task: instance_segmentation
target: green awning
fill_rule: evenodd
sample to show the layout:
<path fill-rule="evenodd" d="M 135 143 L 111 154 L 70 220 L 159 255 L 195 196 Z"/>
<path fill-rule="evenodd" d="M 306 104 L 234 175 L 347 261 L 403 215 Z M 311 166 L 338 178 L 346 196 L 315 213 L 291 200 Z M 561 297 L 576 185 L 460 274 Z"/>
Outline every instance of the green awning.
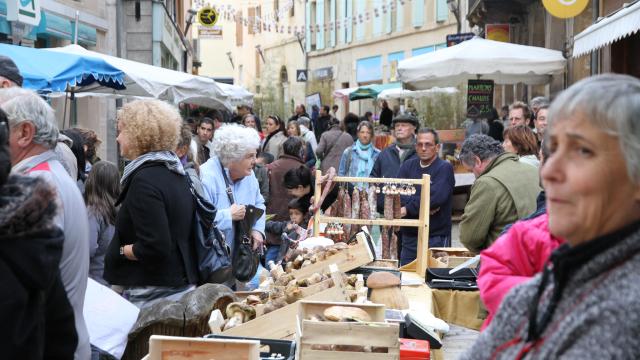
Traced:
<path fill-rule="evenodd" d="M 51 36 L 68 40 L 72 39 L 73 30 L 72 23 L 69 19 L 44 11 L 42 11 L 41 20 L 38 28 L 37 29 L 37 34 L 45 34 Z"/>
<path fill-rule="evenodd" d="M 396 82 L 394 83 L 379 84 L 369 85 L 363 86 L 354 91 L 349 94 L 349 100 L 351 101 L 371 98 L 372 99 L 377 98 L 378 94 L 384 90 L 398 88 L 402 87 L 402 82 Z"/>

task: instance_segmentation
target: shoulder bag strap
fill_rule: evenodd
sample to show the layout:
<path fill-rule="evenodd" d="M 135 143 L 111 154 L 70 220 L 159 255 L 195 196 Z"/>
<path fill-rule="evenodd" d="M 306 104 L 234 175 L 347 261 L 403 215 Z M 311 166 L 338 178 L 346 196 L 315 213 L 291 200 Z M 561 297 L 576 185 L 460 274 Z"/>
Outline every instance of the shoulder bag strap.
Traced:
<path fill-rule="evenodd" d="M 226 192 L 230 202 L 230 204 L 234 204 L 235 203 L 233 195 L 233 191 L 230 182 L 223 166 L 219 159 L 218 159 L 223 177 L 226 185 Z"/>

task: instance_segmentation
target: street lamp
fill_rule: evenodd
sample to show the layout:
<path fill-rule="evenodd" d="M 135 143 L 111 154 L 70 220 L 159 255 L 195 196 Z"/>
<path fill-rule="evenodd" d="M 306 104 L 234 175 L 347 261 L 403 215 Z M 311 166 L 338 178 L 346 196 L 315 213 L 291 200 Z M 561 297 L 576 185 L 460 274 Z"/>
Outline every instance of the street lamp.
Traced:
<path fill-rule="evenodd" d="M 258 52 L 264 64 L 265 62 L 264 55 L 260 45 L 256 45 L 255 47 L 257 52 Z"/>
<path fill-rule="evenodd" d="M 189 16 L 187 20 L 186 21 L 186 27 L 184 33 L 185 37 L 186 36 L 191 25 L 193 24 L 194 18 L 197 14 L 197 11 L 193 9 L 189 9 L 188 12 Z"/>
<path fill-rule="evenodd" d="M 226 52 L 226 54 L 231 64 L 232 68 L 232 69 L 236 69 L 235 68 L 233 61 L 232 53 L 229 51 L 230 52 Z"/>
<path fill-rule="evenodd" d="M 457 33 L 458 35 L 461 31 L 461 27 L 460 10 L 460 0 L 447 0 L 447 4 L 449 9 L 454 15 L 456 19 L 457 25 Z"/>

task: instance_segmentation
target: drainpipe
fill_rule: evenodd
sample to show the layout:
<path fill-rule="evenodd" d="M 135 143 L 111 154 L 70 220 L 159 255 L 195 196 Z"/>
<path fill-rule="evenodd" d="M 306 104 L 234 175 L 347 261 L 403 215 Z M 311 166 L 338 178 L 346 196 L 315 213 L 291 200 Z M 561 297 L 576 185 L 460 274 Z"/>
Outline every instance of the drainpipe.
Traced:
<path fill-rule="evenodd" d="M 596 50 L 590 53 L 590 71 L 591 75 L 595 75 L 599 73 L 599 57 L 600 51 Z M 599 16 L 599 0 L 591 0 L 592 5 L 593 23 L 595 23 Z"/>

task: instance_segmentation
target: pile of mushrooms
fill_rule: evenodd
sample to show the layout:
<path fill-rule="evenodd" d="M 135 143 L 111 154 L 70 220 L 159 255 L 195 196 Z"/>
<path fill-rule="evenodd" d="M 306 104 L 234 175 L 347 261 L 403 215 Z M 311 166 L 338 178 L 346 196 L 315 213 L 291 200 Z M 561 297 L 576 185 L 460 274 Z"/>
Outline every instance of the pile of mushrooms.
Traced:
<path fill-rule="evenodd" d="M 341 251 L 346 249 L 350 246 L 345 243 L 338 243 L 328 246 L 317 246 L 312 249 L 307 248 L 303 249 L 298 248 L 290 249 L 285 256 L 285 266 L 284 268 L 285 272 L 289 273 L 320 261 L 322 261 L 331 256 L 336 254 Z"/>

